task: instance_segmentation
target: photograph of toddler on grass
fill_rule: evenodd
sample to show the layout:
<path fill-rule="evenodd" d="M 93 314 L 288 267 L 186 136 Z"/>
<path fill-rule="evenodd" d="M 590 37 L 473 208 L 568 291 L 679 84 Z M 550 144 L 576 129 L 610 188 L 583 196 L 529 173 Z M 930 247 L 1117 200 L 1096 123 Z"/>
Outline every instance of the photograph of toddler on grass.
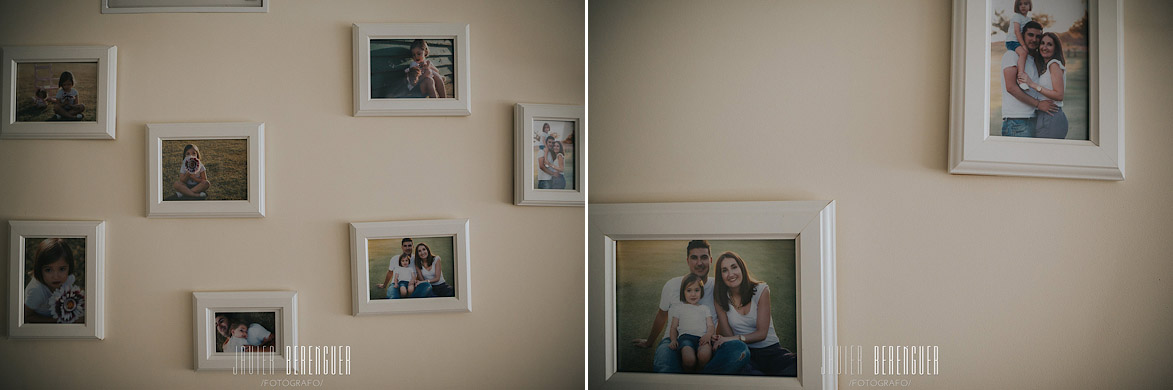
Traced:
<path fill-rule="evenodd" d="M 367 240 L 368 251 L 369 298 L 373 300 L 380 299 L 447 297 L 455 297 L 455 278 L 460 276 L 453 274 L 454 244 L 453 237 L 407 237 Z"/>
<path fill-rule="evenodd" d="M 215 344 L 217 352 L 233 353 L 238 352 L 263 352 L 276 351 L 276 322 L 276 312 L 216 312 L 213 319 L 216 332 Z"/>
<path fill-rule="evenodd" d="M 575 122 L 569 121 L 545 120 L 535 120 L 533 141 L 534 145 L 534 189 L 575 190 L 574 174 L 575 170 L 574 138 L 574 128 Z"/>
<path fill-rule="evenodd" d="M 25 238 L 24 279 L 24 290 L 25 298 L 24 323 L 40 323 L 61 324 L 85 322 L 85 238 Z"/>
<path fill-rule="evenodd" d="M 797 339 L 795 240 L 670 240 L 622 240 L 615 244 L 615 295 L 618 372 L 685 373 L 743 375 L 797 376 Z"/>
<path fill-rule="evenodd" d="M 162 191 L 165 201 L 223 200 L 248 200 L 248 139 L 206 139 L 204 140 L 162 140 Z"/>
<path fill-rule="evenodd" d="M 991 91 L 990 136 L 997 136 L 1084 140 L 1089 140 L 1089 34 L 1087 0 L 999 0 L 994 2 L 990 33 L 991 47 Z"/>
<path fill-rule="evenodd" d="M 98 63 L 61 62 L 47 63 L 17 63 L 15 122 L 70 121 L 96 121 Z"/>
<path fill-rule="evenodd" d="M 454 39 L 371 39 L 370 44 L 370 65 L 371 98 L 455 98 L 454 61 Z"/>

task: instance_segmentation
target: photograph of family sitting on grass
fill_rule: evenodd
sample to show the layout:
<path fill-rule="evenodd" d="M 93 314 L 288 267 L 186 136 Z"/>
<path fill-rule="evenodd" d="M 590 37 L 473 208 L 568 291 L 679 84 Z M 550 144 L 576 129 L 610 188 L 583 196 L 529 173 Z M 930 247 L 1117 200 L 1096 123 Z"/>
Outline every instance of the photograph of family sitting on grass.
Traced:
<path fill-rule="evenodd" d="M 454 244 L 453 236 L 445 237 L 411 237 L 376 239 L 367 240 L 368 254 L 369 300 L 384 299 L 451 297 L 455 296 L 456 276 L 453 272 Z"/>
<path fill-rule="evenodd" d="M 618 372 L 637 372 L 796 376 L 798 357 L 795 353 L 797 341 L 795 240 L 701 240 L 683 241 L 622 240 L 615 244 L 615 294 Z"/>
<path fill-rule="evenodd" d="M 15 122 L 70 121 L 96 121 L 96 114 L 98 95 L 97 91 L 98 63 L 64 62 L 47 62 L 43 63 L 17 63 Z"/>
<path fill-rule="evenodd" d="M 205 139 L 203 140 L 162 140 L 162 192 L 166 201 L 215 200 L 248 200 L 248 139 Z"/>
<path fill-rule="evenodd" d="M 1000 0 L 994 2 L 990 33 L 991 73 L 990 136 L 997 136 L 1084 140 L 1089 140 L 1089 34 L 1087 0 Z"/>

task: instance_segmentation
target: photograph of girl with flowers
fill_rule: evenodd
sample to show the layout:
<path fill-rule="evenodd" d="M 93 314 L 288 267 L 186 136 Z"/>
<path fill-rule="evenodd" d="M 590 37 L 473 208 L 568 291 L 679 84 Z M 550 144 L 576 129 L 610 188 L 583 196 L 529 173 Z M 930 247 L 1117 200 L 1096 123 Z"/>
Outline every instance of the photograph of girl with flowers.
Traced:
<path fill-rule="evenodd" d="M 85 322 L 85 238 L 25 238 L 25 266 L 24 289 L 25 299 L 24 318 L 26 323 L 39 323 L 62 324 Z"/>

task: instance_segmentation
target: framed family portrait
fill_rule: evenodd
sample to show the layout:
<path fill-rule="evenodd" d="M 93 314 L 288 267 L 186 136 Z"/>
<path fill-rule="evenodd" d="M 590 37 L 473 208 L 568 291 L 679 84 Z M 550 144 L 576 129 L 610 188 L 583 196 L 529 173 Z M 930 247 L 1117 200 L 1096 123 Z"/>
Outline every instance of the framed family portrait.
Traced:
<path fill-rule="evenodd" d="M 268 12 L 270 0 L 100 0 L 102 4 L 101 13 L 211 13 Z"/>
<path fill-rule="evenodd" d="M 263 217 L 265 213 L 264 148 L 264 123 L 194 123 L 148 124 L 148 217 Z"/>
<path fill-rule="evenodd" d="M 836 343 L 834 201 L 827 201 L 777 202 L 603 204 L 591 205 L 588 232 L 589 252 L 588 281 L 588 377 L 593 387 L 620 389 L 708 389 L 712 388 L 833 389 L 837 387 L 834 370 L 823 370 L 824 351 Z"/>
<path fill-rule="evenodd" d="M 354 315 L 387 314 L 399 314 L 452 311 L 471 312 L 471 273 L 469 265 L 469 219 L 464 219 L 350 223 L 351 242 L 353 309 Z"/>
<path fill-rule="evenodd" d="M 354 116 L 466 116 L 471 114 L 470 84 L 469 29 L 468 24 L 414 23 L 359 23 L 353 25 L 354 77 Z"/>
<path fill-rule="evenodd" d="M 104 221 L 10 221 L 9 332 L 9 338 L 45 338 L 104 339 Z"/>
<path fill-rule="evenodd" d="M 3 47 L 3 94 L 0 102 L 0 138 L 9 139 L 114 139 L 116 127 L 116 70 L 117 46 L 28 46 L 28 47 Z"/>
<path fill-rule="evenodd" d="M 231 370 L 243 361 L 276 372 L 285 368 L 287 349 L 297 346 L 297 293 L 292 291 L 246 291 L 242 292 L 193 292 L 195 343 L 195 370 Z"/>
<path fill-rule="evenodd" d="M 514 192 L 516 205 L 560 206 L 582 206 L 585 202 L 585 181 L 581 173 L 585 154 L 581 146 L 585 144 L 585 113 L 584 106 L 518 103 L 515 107 L 515 165 Z"/>
<path fill-rule="evenodd" d="M 1107 180 L 1123 180 L 1125 169 L 1121 0 L 954 0 L 950 129 L 949 171 L 954 174 L 1004 175 Z"/>

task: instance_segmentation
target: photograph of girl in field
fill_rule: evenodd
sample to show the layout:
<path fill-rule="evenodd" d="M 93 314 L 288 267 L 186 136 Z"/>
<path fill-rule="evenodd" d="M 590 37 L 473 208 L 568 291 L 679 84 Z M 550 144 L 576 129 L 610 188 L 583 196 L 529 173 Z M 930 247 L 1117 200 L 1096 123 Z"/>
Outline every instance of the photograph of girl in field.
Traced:
<path fill-rule="evenodd" d="M 534 183 L 535 189 L 566 190 L 575 190 L 574 174 L 575 170 L 574 137 L 574 121 L 545 120 L 535 120 L 533 125 L 534 131 Z"/>
<path fill-rule="evenodd" d="M 276 312 L 216 312 L 213 318 L 213 325 L 216 330 L 215 351 L 231 353 L 238 352 L 261 352 L 276 351 Z"/>
<path fill-rule="evenodd" d="M 370 69 L 371 99 L 388 98 L 454 98 L 455 84 L 459 80 L 454 80 L 455 69 L 453 52 L 455 41 L 451 39 L 374 39 L 370 41 Z"/>
<path fill-rule="evenodd" d="M 993 18 L 990 31 L 991 75 L 990 136 L 1001 136 L 1083 140 L 1089 140 L 1089 69 L 1088 60 L 1089 46 L 1087 0 L 999 0 L 993 2 Z"/>
<path fill-rule="evenodd" d="M 15 122 L 67 121 L 96 121 L 98 63 L 58 62 L 18 63 L 16 67 L 17 74 L 16 79 Z"/>
<path fill-rule="evenodd" d="M 25 296 L 24 321 L 28 323 L 45 323 L 56 324 L 85 322 L 85 238 L 24 238 L 25 252 L 24 265 L 25 272 L 23 292 Z"/>
<path fill-rule="evenodd" d="M 204 140 L 162 140 L 162 191 L 165 201 L 221 200 L 248 200 L 248 139 L 206 139 Z"/>
<path fill-rule="evenodd" d="M 798 358 L 795 353 L 797 341 L 795 240 L 624 240 L 616 243 L 615 255 L 617 358 L 618 371 L 631 372 L 796 376 Z"/>
<path fill-rule="evenodd" d="M 455 283 L 458 276 L 453 273 L 455 249 L 453 236 L 443 237 L 407 237 L 372 239 L 367 240 L 368 253 L 369 299 L 385 299 L 448 297 L 455 296 Z"/>

